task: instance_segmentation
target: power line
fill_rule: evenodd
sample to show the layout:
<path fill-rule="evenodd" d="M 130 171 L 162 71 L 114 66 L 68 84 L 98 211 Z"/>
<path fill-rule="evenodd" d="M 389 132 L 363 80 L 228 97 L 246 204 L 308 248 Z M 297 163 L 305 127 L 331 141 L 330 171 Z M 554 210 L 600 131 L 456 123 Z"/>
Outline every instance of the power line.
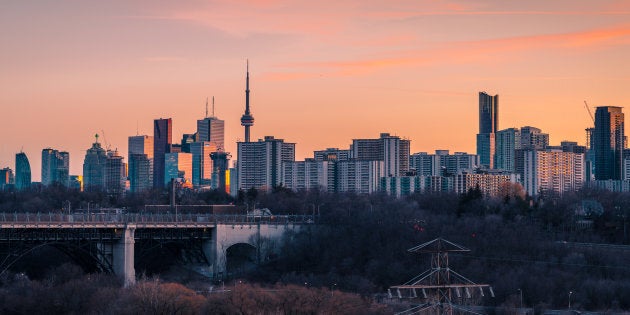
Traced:
<path fill-rule="evenodd" d="M 489 260 L 504 261 L 526 263 L 536 263 L 554 265 L 574 266 L 579 267 L 607 268 L 616 269 L 630 270 L 630 267 L 620 266 L 599 265 L 567 263 L 559 262 L 543 261 L 537 260 L 517 259 L 513 258 L 491 257 L 464 255 L 458 254 L 460 255 L 453 255 L 466 258 L 485 260 Z"/>

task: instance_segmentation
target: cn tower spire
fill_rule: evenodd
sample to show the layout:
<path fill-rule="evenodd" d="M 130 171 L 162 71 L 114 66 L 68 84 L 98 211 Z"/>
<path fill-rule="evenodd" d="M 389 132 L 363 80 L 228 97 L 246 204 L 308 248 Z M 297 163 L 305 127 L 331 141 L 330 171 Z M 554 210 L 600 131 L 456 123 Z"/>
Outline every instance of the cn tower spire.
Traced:
<path fill-rule="evenodd" d="M 249 92 L 250 94 L 249 85 L 249 65 L 247 59 L 246 68 L 246 87 L 245 94 L 246 92 L 245 108 L 245 112 L 241 119 L 241 125 L 245 127 L 245 142 L 250 142 L 250 128 L 254 123 L 254 117 L 250 114 L 249 99 Z"/>

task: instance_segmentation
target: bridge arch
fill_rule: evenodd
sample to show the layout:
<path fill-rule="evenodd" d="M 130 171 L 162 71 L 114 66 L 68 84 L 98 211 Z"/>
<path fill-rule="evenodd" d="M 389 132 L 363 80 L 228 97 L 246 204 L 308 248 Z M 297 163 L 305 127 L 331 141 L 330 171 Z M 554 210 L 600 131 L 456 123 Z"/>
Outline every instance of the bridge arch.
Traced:
<path fill-rule="evenodd" d="M 259 264 L 258 248 L 251 244 L 247 243 L 236 243 L 226 248 L 226 271 L 229 276 L 236 276 L 252 270 Z"/>
<path fill-rule="evenodd" d="M 4 247 L 3 253 L 0 257 L 0 276 L 23 261 L 29 259 L 29 255 L 34 253 L 47 247 L 55 249 L 59 253 L 80 267 L 85 272 L 100 272 L 113 273 L 112 258 L 111 250 L 107 250 L 104 246 L 83 240 L 78 242 L 45 241 L 33 242 L 22 242 L 18 244 L 6 245 L 8 244 L 0 244 L 0 247 Z"/>
<path fill-rule="evenodd" d="M 147 238 L 149 239 L 136 240 L 135 268 L 138 272 L 145 273 L 149 275 L 158 274 L 168 269 L 173 266 L 181 264 L 198 264 L 209 265 L 209 261 L 203 251 L 203 240 L 199 239 L 173 239 Z"/>

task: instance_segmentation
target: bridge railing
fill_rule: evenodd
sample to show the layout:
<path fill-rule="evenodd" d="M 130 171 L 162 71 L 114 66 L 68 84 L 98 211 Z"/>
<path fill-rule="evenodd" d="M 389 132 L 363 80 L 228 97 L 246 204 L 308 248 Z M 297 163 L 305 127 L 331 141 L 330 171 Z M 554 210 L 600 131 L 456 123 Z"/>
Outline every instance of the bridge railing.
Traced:
<path fill-rule="evenodd" d="M 76 213 L 72 214 L 64 213 L 18 213 L 0 213 L 0 223 L 29 224 L 76 224 L 89 223 L 108 224 L 106 223 L 167 224 L 189 223 L 208 224 L 301 224 L 311 224 L 315 222 L 316 216 L 310 215 L 272 215 L 256 216 L 248 215 L 228 214 L 178 213 L 92 213 Z"/>

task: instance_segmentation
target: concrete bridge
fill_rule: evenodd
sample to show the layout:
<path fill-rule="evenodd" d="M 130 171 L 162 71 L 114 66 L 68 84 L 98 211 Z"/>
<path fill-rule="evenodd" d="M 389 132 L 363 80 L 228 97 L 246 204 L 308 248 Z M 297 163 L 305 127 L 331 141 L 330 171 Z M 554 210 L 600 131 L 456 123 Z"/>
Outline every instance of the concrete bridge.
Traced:
<path fill-rule="evenodd" d="M 6 271 L 24 256 L 36 249 L 45 246 L 55 247 L 83 266 L 100 271 L 113 273 L 122 277 L 127 285 L 135 283 L 135 268 L 138 264 L 138 260 L 160 260 L 147 254 L 153 247 L 170 248 L 172 253 L 184 262 L 206 266 L 209 276 L 222 277 L 226 275 L 228 253 L 232 252 L 253 262 L 260 262 L 275 254 L 278 248 L 275 241 L 286 231 L 298 229 L 303 226 L 313 224 L 316 217 L 308 215 L 268 215 L 262 216 L 240 215 L 189 214 L 89 213 L 74 214 L 52 213 L 0 213 L 0 275 Z"/>

